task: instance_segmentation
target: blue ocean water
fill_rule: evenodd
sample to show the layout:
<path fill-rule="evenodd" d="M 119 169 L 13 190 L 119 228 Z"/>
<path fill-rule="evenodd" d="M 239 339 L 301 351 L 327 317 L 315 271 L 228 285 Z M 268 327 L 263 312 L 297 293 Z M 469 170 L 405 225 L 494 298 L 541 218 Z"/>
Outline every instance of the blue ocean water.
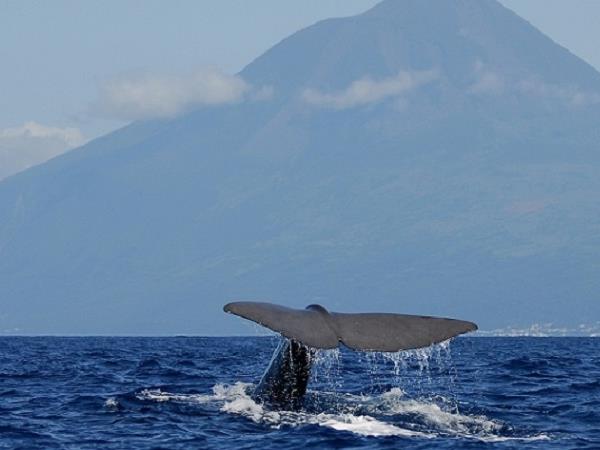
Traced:
<path fill-rule="evenodd" d="M 265 449 L 306 448 L 537 448 L 600 448 L 600 338 L 462 338 L 425 350 L 394 354 L 362 354 L 344 350 L 319 353 L 303 411 L 272 411 L 256 403 L 247 395 L 265 368 L 277 343 L 277 337 L 226 338 L 108 338 L 4 337 L 0 339 L 0 448 L 21 449 L 122 449 L 260 448 Z"/>

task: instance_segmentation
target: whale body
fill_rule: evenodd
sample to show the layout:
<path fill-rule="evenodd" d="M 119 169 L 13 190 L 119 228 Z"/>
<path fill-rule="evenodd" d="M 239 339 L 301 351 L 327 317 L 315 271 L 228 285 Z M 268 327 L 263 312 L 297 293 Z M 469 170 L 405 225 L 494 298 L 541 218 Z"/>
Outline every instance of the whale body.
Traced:
<path fill-rule="evenodd" d="M 342 313 L 330 312 L 320 305 L 310 305 L 303 310 L 294 309 L 279 305 L 261 302 L 234 302 L 224 305 L 224 311 L 248 319 L 279 333 L 285 337 L 276 350 L 269 366 L 262 377 L 253 394 L 255 400 L 280 408 L 293 409 L 300 407 L 307 388 L 311 366 L 316 349 L 333 349 L 342 344 L 351 349 L 358 351 L 394 352 L 425 347 L 447 340 L 458 335 L 477 330 L 477 325 L 467 321 L 445 318 L 388 313 Z"/>

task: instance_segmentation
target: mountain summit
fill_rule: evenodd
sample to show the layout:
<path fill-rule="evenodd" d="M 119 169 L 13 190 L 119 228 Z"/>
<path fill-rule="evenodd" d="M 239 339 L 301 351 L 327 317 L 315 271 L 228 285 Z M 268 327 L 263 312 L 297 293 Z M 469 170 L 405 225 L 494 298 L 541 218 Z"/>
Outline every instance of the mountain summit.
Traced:
<path fill-rule="evenodd" d="M 322 21 L 290 36 L 248 65 L 239 75 L 260 94 L 239 103 L 198 109 L 175 119 L 137 122 L 0 183 L 0 329 L 25 333 L 234 334 L 239 323 L 221 318 L 221 305 L 231 299 L 265 299 L 299 306 L 319 302 L 333 309 L 370 310 L 467 317 L 485 328 L 562 320 L 566 326 L 600 316 L 600 177 L 600 74 L 494 0 L 387 0 L 358 16 Z"/>
<path fill-rule="evenodd" d="M 392 76 L 403 70 L 424 70 L 437 69 L 446 81 L 461 89 L 485 72 L 493 71 L 516 77 L 536 76 L 548 83 L 576 85 L 584 89 L 598 89 L 598 72 L 544 35 L 495 0 L 457 0 L 440 2 L 435 0 L 386 0 L 364 13 L 355 17 L 324 20 L 287 38 L 258 58 L 241 72 L 244 78 L 255 83 L 266 83 L 285 93 L 308 86 L 322 88 L 343 88 L 354 81 L 367 75 L 380 78 Z"/>

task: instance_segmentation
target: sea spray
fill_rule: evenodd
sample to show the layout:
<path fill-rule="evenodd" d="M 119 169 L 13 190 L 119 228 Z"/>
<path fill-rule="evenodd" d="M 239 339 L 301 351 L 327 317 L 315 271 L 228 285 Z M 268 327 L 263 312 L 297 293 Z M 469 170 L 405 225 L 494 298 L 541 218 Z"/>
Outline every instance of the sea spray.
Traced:
<path fill-rule="evenodd" d="M 350 393 L 361 396 L 381 395 L 388 392 L 403 393 L 403 401 L 409 398 L 433 404 L 449 413 L 458 413 L 459 409 L 455 386 L 456 378 L 456 369 L 451 356 L 450 340 L 426 348 L 409 350 L 398 352 L 353 352 L 343 349 L 315 351 L 309 393 L 305 403 L 310 410 L 322 408 L 340 412 L 342 411 L 359 413 L 362 409 L 360 401 L 348 402 Z M 346 372 L 354 374 L 362 380 L 361 386 L 343 386 Z M 386 403 L 394 397 L 387 396 Z"/>
<path fill-rule="evenodd" d="M 417 396 L 431 396 L 434 391 L 440 389 L 442 393 L 454 392 L 454 388 L 456 370 L 452 361 L 449 340 L 426 348 L 408 350 L 397 352 L 370 352 L 360 353 L 356 355 L 357 362 L 363 366 L 368 375 L 368 382 L 370 386 L 370 392 L 382 392 L 394 387 L 398 387 Z M 455 397 L 454 393 L 450 397 Z"/>
<path fill-rule="evenodd" d="M 338 405 L 338 396 L 343 387 L 342 366 L 342 353 L 338 347 L 334 349 L 320 349 L 315 351 L 313 358 L 313 363 L 311 371 L 311 379 L 310 384 L 314 390 L 314 394 L 317 402 L 325 401 L 325 395 L 329 400 L 333 408 L 337 409 Z"/>

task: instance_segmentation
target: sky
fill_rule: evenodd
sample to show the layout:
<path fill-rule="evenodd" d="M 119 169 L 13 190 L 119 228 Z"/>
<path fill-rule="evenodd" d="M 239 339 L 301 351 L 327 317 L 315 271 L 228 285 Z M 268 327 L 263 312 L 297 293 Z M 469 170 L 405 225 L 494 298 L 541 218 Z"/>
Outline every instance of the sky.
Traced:
<path fill-rule="evenodd" d="M 76 0 L 0 0 L 0 56 L 3 68 L 0 72 L 0 179 L 122 126 L 131 121 L 148 117 L 151 111 L 167 116 L 183 111 L 191 104 L 234 102 L 244 95 L 269 96 L 268 92 L 251 91 L 235 74 L 256 57 L 288 35 L 321 19 L 358 14 L 376 4 L 376 0 L 305 0 L 301 1 L 259 0 L 250 2 L 243 0 L 179 0 L 175 2 L 152 0 L 107 0 L 100 2 Z M 512 9 L 559 43 L 600 70 L 600 28 L 596 25 L 600 12 L 600 0 L 502 0 L 503 4 Z"/>

